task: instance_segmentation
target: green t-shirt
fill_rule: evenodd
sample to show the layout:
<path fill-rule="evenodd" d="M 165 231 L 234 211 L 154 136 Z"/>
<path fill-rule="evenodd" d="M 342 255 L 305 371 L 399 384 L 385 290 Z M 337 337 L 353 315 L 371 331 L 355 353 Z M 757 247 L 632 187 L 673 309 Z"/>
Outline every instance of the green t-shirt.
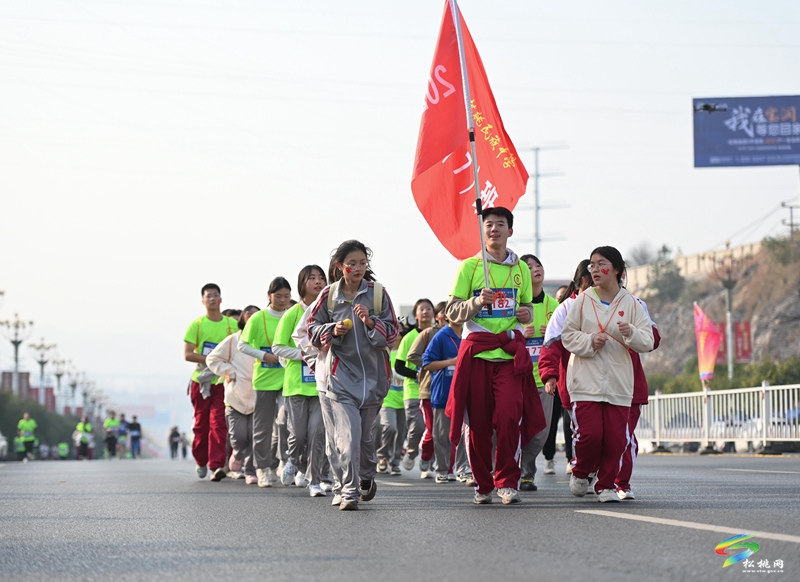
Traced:
<path fill-rule="evenodd" d="M 22 442 L 30 442 L 35 440 L 34 432 L 38 425 L 35 420 L 31 418 L 27 420 L 21 419 L 18 423 L 17 429 L 21 432 L 21 436 Z"/>
<path fill-rule="evenodd" d="M 287 360 L 286 364 L 283 383 L 283 396 L 301 396 L 318 397 L 318 392 L 316 386 L 316 380 L 308 365 L 302 360 Z M 294 348 L 298 347 L 291 337 L 304 313 L 303 307 L 298 303 L 285 312 L 278 324 L 275 334 L 274 344 Z"/>
<path fill-rule="evenodd" d="M 88 423 L 79 422 L 76 427 L 76 431 L 83 433 L 84 436 L 81 436 L 81 443 L 88 443 L 88 439 L 84 434 L 91 433 L 93 429 L 91 424 L 87 422 Z"/>
<path fill-rule="evenodd" d="M 14 440 L 15 448 L 16 452 L 24 452 L 25 450 L 25 446 L 24 442 L 21 437 L 18 436 L 14 438 Z"/>
<path fill-rule="evenodd" d="M 535 334 L 533 338 L 526 338 L 526 345 L 533 362 L 533 373 L 537 387 L 542 387 L 543 383 L 539 374 L 538 367 L 538 362 L 545 335 L 540 332 L 541 326 L 546 326 L 559 304 L 553 297 L 545 294 L 542 303 L 533 303 L 534 316 L 533 325 L 535 329 Z"/>
<path fill-rule="evenodd" d="M 116 436 L 118 435 L 120 426 L 120 420 L 115 418 L 113 419 L 109 418 L 104 421 L 104 429 L 108 430 Z"/>
<path fill-rule="evenodd" d="M 195 353 L 207 355 L 220 343 L 228 336 L 238 331 L 238 324 L 235 319 L 225 316 L 218 322 L 214 322 L 204 315 L 193 321 L 189 326 L 184 337 L 184 341 L 195 345 Z M 196 370 L 192 375 L 192 380 L 197 381 L 200 371 Z M 215 377 L 210 383 L 215 384 L 221 383 L 219 377 Z"/>
<path fill-rule="evenodd" d="M 407 360 L 408 353 L 414 341 L 420 332 L 415 328 L 405 335 L 398 347 L 396 358 L 405 362 L 407 367 L 412 370 L 418 369 L 415 365 Z M 419 388 L 419 383 L 415 380 L 404 376 L 404 385 L 403 400 L 420 399 Z"/>
<path fill-rule="evenodd" d="M 64 442 L 62 442 L 58 444 L 58 450 L 59 456 L 64 457 L 68 455 L 69 453 L 69 447 L 68 443 Z"/>
<path fill-rule="evenodd" d="M 530 271 L 526 264 L 505 265 L 489 262 L 490 285 L 495 294 L 492 316 L 488 315 L 488 311 L 485 307 L 465 326 L 468 332 L 476 331 L 476 324 L 494 334 L 516 329 L 518 324 L 516 313 L 517 305 L 532 303 L 532 291 Z M 466 301 L 480 294 L 485 285 L 482 261 L 479 257 L 472 257 L 462 262 L 456 275 L 450 295 Z M 513 356 L 498 348 L 477 354 L 476 357 L 494 360 L 511 360 Z"/>
<path fill-rule="evenodd" d="M 272 348 L 278 325 L 281 319 L 272 315 L 265 309 L 250 317 L 242 333 L 241 340 L 256 349 L 272 353 Z M 276 391 L 283 389 L 285 369 L 278 363 L 270 365 L 262 361 L 255 361 L 252 384 L 254 390 Z"/>
<path fill-rule="evenodd" d="M 404 409 L 404 390 L 403 386 L 395 385 L 394 381 L 391 381 L 389 391 L 384 399 L 382 407 L 384 408 L 399 409 Z M 393 350 L 390 357 L 391 369 L 394 370 L 394 368 L 398 351 Z"/>

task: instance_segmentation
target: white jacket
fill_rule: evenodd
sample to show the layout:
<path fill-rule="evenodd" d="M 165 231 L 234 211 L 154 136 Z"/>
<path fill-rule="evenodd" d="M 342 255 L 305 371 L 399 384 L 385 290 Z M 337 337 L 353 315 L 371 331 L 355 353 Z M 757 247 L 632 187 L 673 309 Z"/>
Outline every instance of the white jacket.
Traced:
<path fill-rule="evenodd" d="M 632 401 L 634 377 L 629 349 L 641 353 L 653 350 L 654 340 L 651 323 L 647 313 L 638 302 L 626 289 L 622 288 L 608 307 L 600 301 L 594 289 L 590 287 L 578 296 L 569 308 L 561 335 L 563 347 L 571 353 L 567 371 L 567 388 L 571 401 L 586 401 L 607 402 L 613 405 L 629 407 Z M 592 344 L 593 337 L 604 330 L 609 337 L 601 350 L 595 350 Z M 623 337 L 618 328 L 620 322 L 630 323 L 632 334 L 627 338 Z"/>
<path fill-rule="evenodd" d="M 248 355 L 238 351 L 237 346 L 242 332 L 241 331 L 229 336 L 216 346 L 206 358 L 207 367 L 223 379 L 225 388 L 224 403 L 242 414 L 248 415 L 253 413 L 255 404 L 255 393 L 252 386 L 252 377 L 255 359 Z"/>

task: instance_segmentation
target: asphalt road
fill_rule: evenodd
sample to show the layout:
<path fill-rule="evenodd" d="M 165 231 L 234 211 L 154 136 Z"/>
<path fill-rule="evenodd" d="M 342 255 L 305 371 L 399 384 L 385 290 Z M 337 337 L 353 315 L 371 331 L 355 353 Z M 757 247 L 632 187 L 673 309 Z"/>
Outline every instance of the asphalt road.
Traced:
<path fill-rule="evenodd" d="M 218 483 L 198 480 L 189 460 L 0 463 L 0 580 L 171 580 L 309 580 L 315 582 L 375 580 L 587 580 L 592 582 L 760 579 L 800 580 L 800 456 L 779 457 L 651 455 L 639 458 L 633 480 L 637 500 L 614 504 L 599 504 L 593 496 L 574 498 L 569 494 L 562 457 L 558 459 L 557 476 L 538 476 L 539 492 L 523 493 L 522 505 L 473 506 L 471 490 L 458 483 L 440 484 L 407 476 L 380 478 L 377 497 L 354 512 L 340 512 L 330 506 L 330 497 L 313 499 L 295 486 L 262 489 L 229 479 Z M 716 545 L 733 534 L 755 532 L 759 550 L 750 558 L 756 563 L 783 561 L 783 572 L 766 573 L 739 563 L 723 569 L 724 556 L 715 554 Z M 618 518 L 636 515 L 648 521 Z"/>

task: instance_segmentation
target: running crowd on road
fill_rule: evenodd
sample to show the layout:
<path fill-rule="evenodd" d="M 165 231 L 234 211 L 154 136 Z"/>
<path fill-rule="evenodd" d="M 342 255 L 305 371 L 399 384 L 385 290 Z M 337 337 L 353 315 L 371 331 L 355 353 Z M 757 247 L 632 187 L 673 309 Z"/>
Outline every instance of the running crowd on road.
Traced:
<path fill-rule="evenodd" d="M 370 267 L 372 251 L 359 241 L 347 240 L 332 252 L 327 272 L 317 265 L 304 266 L 298 274 L 295 302 L 289 280 L 278 276 L 269 284 L 266 306 L 222 311 L 220 286 L 208 283 L 200 291 L 205 314 L 191 322 L 184 337 L 184 357 L 196 366 L 187 390 L 194 408 L 192 451 L 198 478 L 219 481 L 228 476 L 265 489 L 277 485 L 305 487 L 312 498 L 333 494 L 332 506 L 352 511 L 376 496 L 378 473 L 395 478 L 419 465 L 421 476 L 442 484 L 458 481 L 473 489 L 474 504 L 490 504 L 496 494 L 505 505 L 521 502 L 520 491 L 536 491 L 537 456 L 544 454 L 544 474 L 555 474 L 556 432 L 559 419 L 563 419 L 570 493 L 581 498 L 591 491 L 601 503 L 635 499 L 630 483 L 638 448 L 634 431 L 649 392 L 638 354 L 656 349 L 661 339 L 644 303 L 624 288 L 625 264 L 617 248 L 600 246 L 579 263 L 572 281 L 552 297 L 543 291 L 544 267 L 534 254 L 518 255 L 506 246 L 513 233 L 513 213 L 500 207 L 483 211 L 485 262 L 480 254 L 460 263 L 447 301 L 418 300 L 413 308 L 413 326 L 397 316 L 391 298 Z"/>

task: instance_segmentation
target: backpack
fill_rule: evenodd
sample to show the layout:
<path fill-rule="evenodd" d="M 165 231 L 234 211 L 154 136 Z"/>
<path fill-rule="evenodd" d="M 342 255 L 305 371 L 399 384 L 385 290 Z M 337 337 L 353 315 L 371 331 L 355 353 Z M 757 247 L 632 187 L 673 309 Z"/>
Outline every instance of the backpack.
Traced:
<path fill-rule="evenodd" d="M 375 315 L 379 315 L 382 310 L 383 287 L 380 282 L 373 282 L 374 288 L 374 300 L 373 311 Z M 327 299 L 327 306 L 329 313 L 333 313 L 335 297 L 338 293 L 338 289 L 340 281 L 335 281 L 330 287 Z"/>

